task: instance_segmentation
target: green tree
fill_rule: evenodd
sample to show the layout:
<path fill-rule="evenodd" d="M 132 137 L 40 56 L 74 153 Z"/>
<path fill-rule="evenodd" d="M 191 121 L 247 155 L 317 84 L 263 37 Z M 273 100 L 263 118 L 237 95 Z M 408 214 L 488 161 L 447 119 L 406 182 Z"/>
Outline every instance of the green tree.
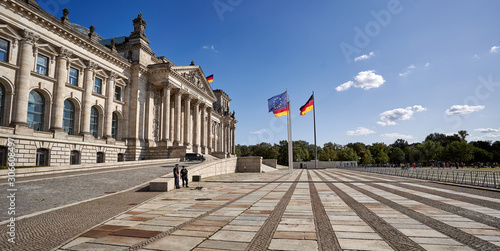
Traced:
<path fill-rule="evenodd" d="M 388 150 L 389 152 L 388 146 L 383 143 L 375 143 L 370 147 L 370 151 L 372 155 L 375 162 L 379 164 L 386 163 L 389 161 Z"/>
<path fill-rule="evenodd" d="M 473 154 L 474 156 L 473 161 L 476 162 L 480 162 L 484 163 L 491 162 L 493 159 L 493 153 L 487 151 L 483 149 L 476 147 L 474 147 Z"/>
<path fill-rule="evenodd" d="M 356 153 L 353 149 L 348 147 L 344 147 L 344 148 L 338 151 L 337 156 L 338 157 L 337 160 L 342 161 L 358 161 L 358 157 Z"/>
<path fill-rule="evenodd" d="M 390 162 L 395 163 L 399 163 L 397 164 L 404 163 L 406 159 L 406 156 L 403 150 L 397 147 L 396 148 L 392 148 L 390 152 Z"/>
<path fill-rule="evenodd" d="M 445 149 L 445 155 L 446 159 L 455 162 L 464 162 L 466 163 L 473 159 L 474 147 L 466 142 L 465 140 L 461 141 L 454 141 L 449 144 Z"/>
<path fill-rule="evenodd" d="M 461 140 L 464 141 L 465 141 L 467 136 L 469 135 L 466 130 L 461 130 L 457 132 L 459 133 L 458 134 Z"/>
<path fill-rule="evenodd" d="M 397 139 L 394 143 L 390 145 L 390 147 L 395 148 L 405 149 L 405 148 L 409 146 L 408 142 L 406 140 L 402 139 Z"/>

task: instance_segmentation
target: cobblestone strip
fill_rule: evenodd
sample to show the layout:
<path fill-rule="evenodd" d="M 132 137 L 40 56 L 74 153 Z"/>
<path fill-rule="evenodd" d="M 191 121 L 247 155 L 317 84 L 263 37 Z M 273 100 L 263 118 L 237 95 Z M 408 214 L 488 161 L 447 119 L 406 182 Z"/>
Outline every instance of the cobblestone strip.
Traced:
<path fill-rule="evenodd" d="M 307 173 L 309 183 L 310 195 L 312 207 L 316 229 L 316 233 L 318 245 L 320 251 L 325 250 L 342 250 L 339 243 L 332 226 L 330 220 L 322 203 L 320 197 L 308 170 Z"/>
<path fill-rule="evenodd" d="M 395 189 L 386 187 L 375 183 L 371 183 L 366 185 L 368 185 L 384 191 L 398 195 L 427 205 L 445 211 L 479 222 L 492 227 L 500 229 L 500 220 L 496 217 L 491 216 L 483 213 L 460 207 L 445 203 L 440 201 L 434 200 L 418 195 L 413 194 Z M 360 181 L 361 180 L 349 176 L 349 178 L 356 181 Z M 348 177 L 343 175 L 342 175 L 344 177 Z M 477 204 L 482 205 L 483 204 Z"/>
<path fill-rule="evenodd" d="M 475 198 L 470 197 L 456 194 L 449 192 L 439 191 L 431 189 L 399 183 L 390 183 L 392 185 L 400 187 L 425 193 L 439 196 L 451 199 L 481 206 L 486 207 L 497 210 L 500 210 L 500 203 L 492 201 Z M 374 178 L 378 180 L 383 180 L 376 177 L 370 176 L 370 178 Z"/>
<path fill-rule="evenodd" d="M 248 251 L 257 251 L 266 250 L 269 245 L 277 228 L 284 212 L 291 198 L 301 176 L 303 172 L 302 170 L 291 186 L 274 209 L 262 226 L 256 234 L 245 250 Z"/>
<path fill-rule="evenodd" d="M 499 247 L 489 242 L 479 238 L 471 234 L 467 233 L 456 227 L 454 227 L 440 221 L 399 204 L 355 185 L 349 182 L 345 182 L 346 185 L 396 210 L 438 231 L 454 239 L 459 242 L 468 246 L 476 250 L 499 250 Z M 337 173 L 339 176 L 353 180 L 356 180 L 351 175 L 349 176 Z M 396 189 L 388 189 L 387 192 L 395 193 Z M 325 174 L 328 176 L 336 180 L 337 180 L 332 174 Z M 369 184 L 370 186 L 374 186 L 374 184 Z"/>
<path fill-rule="evenodd" d="M 380 235 L 384 241 L 386 241 L 390 246 L 396 250 L 426 250 L 419 245 L 404 234 L 377 215 L 365 206 L 354 199 L 346 193 L 333 184 L 327 180 L 324 176 L 320 175 L 318 171 L 314 171 L 316 175 L 332 189 L 352 210 L 356 212 L 358 216 L 362 219 Z M 324 174 L 333 178 L 330 174 L 324 173 Z"/>
<path fill-rule="evenodd" d="M 247 196 L 264 187 L 270 183 L 278 180 L 288 175 L 289 174 L 285 174 L 272 181 L 268 182 L 263 185 L 244 194 L 215 208 L 204 213 L 200 215 L 170 229 L 145 241 L 139 243 L 128 248 L 129 251 L 134 250 L 139 250 L 148 245 L 155 242 L 188 225 L 196 221 L 201 220 L 205 217 L 221 209 L 226 207 L 231 204 Z"/>
<path fill-rule="evenodd" d="M 50 250 L 56 247 L 65 241 L 86 230 L 143 202 L 160 194 L 159 192 L 138 192 L 134 190 L 126 192 L 76 205 L 25 219 L 16 222 L 16 243 L 12 244 L 6 240 L 7 235 L 2 233 L 7 233 L 7 225 L 0 226 L 0 250 Z"/>

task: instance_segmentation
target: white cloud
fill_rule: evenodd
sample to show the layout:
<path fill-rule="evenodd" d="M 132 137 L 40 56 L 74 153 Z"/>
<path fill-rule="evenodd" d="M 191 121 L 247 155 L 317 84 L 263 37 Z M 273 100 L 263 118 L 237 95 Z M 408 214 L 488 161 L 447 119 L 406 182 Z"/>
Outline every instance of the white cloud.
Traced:
<path fill-rule="evenodd" d="M 211 51 L 216 53 L 219 51 L 215 49 L 214 45 L 205 45 L 201 47 L 203 48 L 203 49 Z"/>
<path fill-rule="evenodd" d="M 480 56 L 476 54 L 473 56 L 475 59 L 480 59 Z"/>
<path fill-rule="evenodd" d="M 375 132 L 369 129 L 362 127 L 358 127 L 357 130 L 353 131 L 347 131 L 347 133 L 346 134 L 351 136 L 366 135 L 375 133 Z"/>
<path fill-rule="evenodd" d="M 500 132 L 500 127 L 499 129 L 487 128 L 477 128 L 479 129 L 475 129 L 474 131 L 478 131 L 482 133 L 489 133 Z"/>
<path fill-rule="evenodd" d="M 500 46 L 493 46 L 492 48 L 491 46 L 490 53 L 496 53 L 500 50 Z"/>
<path fill-rule="evenodd" d="M 396 125 L 395 121 L 400 120 L 407 120 L 412 119 L 412 116 L 414 112 L 419 112 L 426 111 L 426 108 L 423 107 L 419 105 L 415 105 L 411 107 L 393 109 L 393 110 L 386 111 L 380 114 L 380 119 L 381 120 L 376 123 L 383 126 L 389 126 Z"/>
<path fill-rule="evenodd" d="M 426 68 L 430 66 L 430 63 L 428 61 L 425 65 L 425 69 Z"/>
<path fill-rule="evenodd" d="M 484 135 L 471 137 L 468 139 L 471 141 L 486 140 L 490 140 L 496 138 L 500 138 L 500 134 L 486 133 L 488 134 L 482 134 Z"/>
<path fill-rule="evenodd" d="M 262 130 L 255 131 L 253 132 L 249 132 L 252 134 L 260 134 L 266 132 L 266 129 L 262 129 Z"/>
<path fill-rule="evenodd" d="M 412 64 L 411 65 L 407 67 L 405 72 L 401 73 L 399 73 L 400 78 L 401 77 L 405 77 L 411 73 L 414 68 L 415 70 L 416 66 Z"/>
<path fill-rule="evenodd" d="M 384 84 L 385 80 L 384 79 L 381 75 L 377 75 L 374 70 L 369 70 L 367 71 L 363 71 L 358 73 L 358 74 L 355 78 L 354 76 L 354 81 L 350 81 L 346 82 L 339 86 L 335 88 L 337 92 L 345 91 L 352 87 L 364 89 L 362 90 L 368 90 L 372 88 L 377 88 Z"/>
<path fill-rule="evenodd" d="M 407 135 L 396 133 L 389 133 L 387 134 L 382 134 L 381 137 L 383 137 L 385 139 L 407 139 L 407 140 L 415 138 L 411 135 Z"/>
<path fill-rule="evenodd" d="M 354 61 L 361 61 L 366 60 L 374 56 L 375 56 L 374 52 L 370 52 L 369 54 L 365 54 L 355 58 Z"/>
<path fill-rule="evenodd" d="M 446 114 L 449 115 L 461 115 L 468 114 L 470 113 L 479 111 L 485 108 L 485 106 L 480 106 L 482 105 L 477 106 L 459 105 L 453 105 L 448 109 L 446 110 Z"/>

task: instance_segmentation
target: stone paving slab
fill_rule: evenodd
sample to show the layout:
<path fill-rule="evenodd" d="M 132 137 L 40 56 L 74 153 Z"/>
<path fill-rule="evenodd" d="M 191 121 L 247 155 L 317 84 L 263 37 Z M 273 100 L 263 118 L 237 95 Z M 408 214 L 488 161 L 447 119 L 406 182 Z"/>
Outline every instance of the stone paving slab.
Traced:
<path fill-rule="evenodd" d="M 319 170 L 297 170 L 290 176 L 286 170 L 263 174 L 232 174 L 204 179 L 202 191 L 185 188 L 165 193 L 102 224 L 69 241 L 60 250 L 263 250 L 318 250 L 324 246 L 324 240 L 319 237 L 316 207 L 320 204 L 330 229 L 322 229 L 323 234 L 331 234 L 342 250 L 403 250 L 389 239 L 395 238 L 382 229 L 394 229 L 413 243 L 416 250 L 473 250 L 482 244 L 485 250 L 500 250 L 500 229 L 476 221 L 463 215 L 433 207 L 432 203 L 425 204 L 417 199 L 410 199 L 391 191 L 396 190 L 410 192 L 405 188 L 398 187 L 396 182 L 415 185 L 402 178 L 373 176 L 347 170 L 325 169 Z M 495 191 L 486 191 L 479 198 L 488 198 L 489 208 L 458 200 L 473 197 L 478 194 L 459 188 L 461 197 L 447 198 L 444 193 L 453 193 L 454 186 L 431 187 L 432 193 L 439 192 L 443 194 L 427 194 L 425 188 L 417 192 L 419 196 L 460 209 L 496 217 L 493 207 L 500 206 L 500 201 L 495 198 Z M 361 205 L 371 213 L 376 221 L 370 222 L 359 214 L 356 207 Z M 392 203 L 386 204 L 364 191 L 369 191 L 381 196 Z M 254 241 L 267 244 L 264 249 L 252 249 Z M 412 214 L 428 217 L 434 222 L 422 222 Z M 441 230 L 443 225 L 456 230 L 459 235 Z M 387 228 L 373 227 L 372 223 L 387 224 Z M 288 192 L 290 198 L 284 205 L 282 200 Z M 276 222 L 275 229 L 263 229 L 271 227 L 270 221 Z M 270 230 L 270 234 L 263 236 L 258 234 Z M 425 187 L 425 183 L 418 183 L 419 188 Z M 275 210 L 283 210 L 279 215 Z M 441 225 L 432 225 L 436 221 Z M 332 190 L 331 185 L 339 190 Z M 479 245 L 477 239 L 483 241 Z"/>

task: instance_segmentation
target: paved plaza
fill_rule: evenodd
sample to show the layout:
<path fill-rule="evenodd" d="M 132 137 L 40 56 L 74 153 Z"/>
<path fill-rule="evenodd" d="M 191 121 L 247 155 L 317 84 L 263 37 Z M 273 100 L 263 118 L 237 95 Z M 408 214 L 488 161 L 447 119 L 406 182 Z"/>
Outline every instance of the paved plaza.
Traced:
<path fill-rule="evenodd" d="M 498 192 L 432 183 L 424 181 L 334 169 L 317 170 L 295 170 L 291 176 L 286 170 L 259 174 L 244 174 L 240 173 L 207 178 L 201 183 L 203 190 L 193 190 L 194 186 L 160 194 L 152 199 L 110 219 L 66 242 L 59 250 L 440 250 L 500 250 L 500 197 Z"/>

